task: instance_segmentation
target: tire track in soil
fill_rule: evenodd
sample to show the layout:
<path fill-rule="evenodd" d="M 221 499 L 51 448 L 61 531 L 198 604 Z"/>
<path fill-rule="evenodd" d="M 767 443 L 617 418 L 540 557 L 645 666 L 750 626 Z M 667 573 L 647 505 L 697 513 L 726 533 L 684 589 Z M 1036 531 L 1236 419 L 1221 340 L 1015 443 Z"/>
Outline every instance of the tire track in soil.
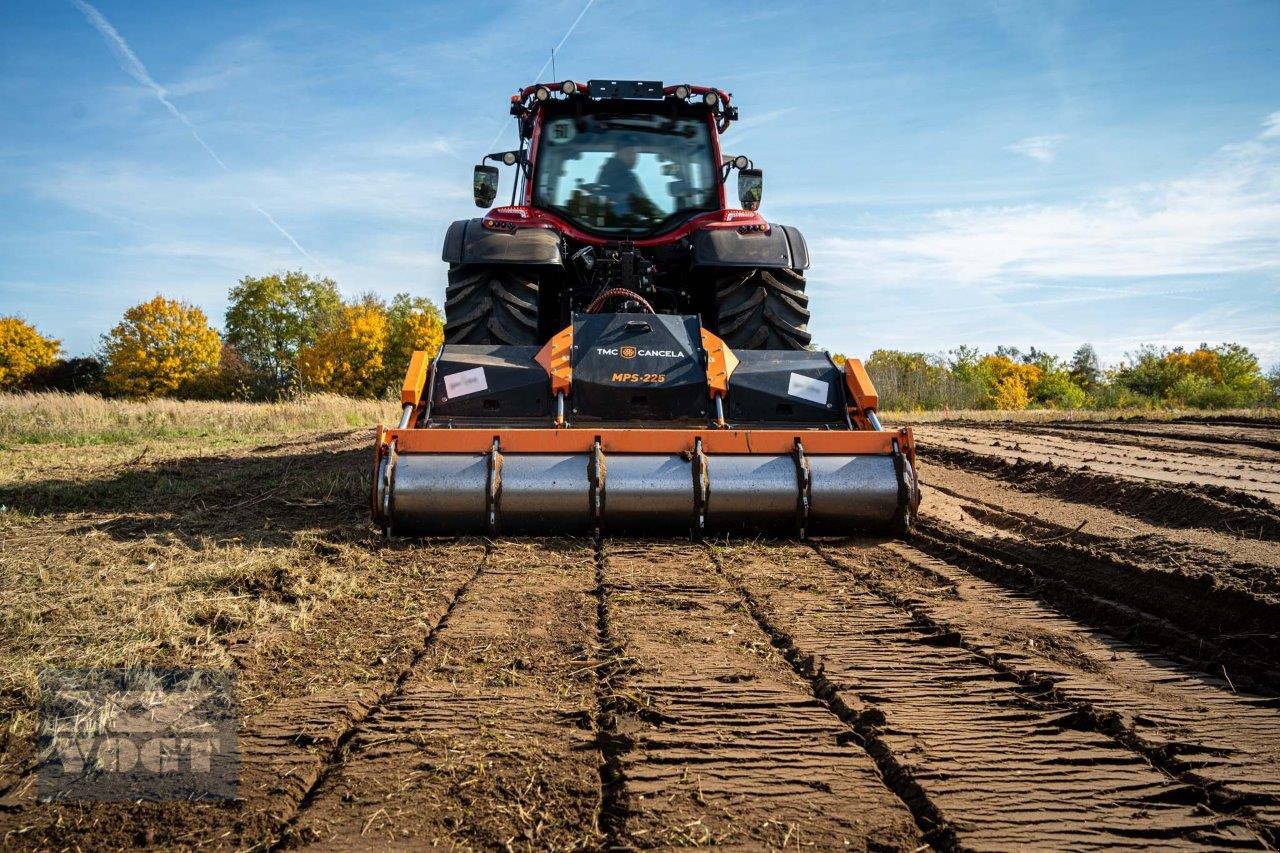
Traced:
<path fill-rule="evenodd" d="M 594 547 L 594 595 L 596 603 L 596 643 L 597 653 L 595 695 L 596 704 L 593 723 L 600 755 L 598 774 L 600 795 L 595 824 L 601 835 L 603 848 L 610 850 L 625 847 L 621 840 L 625 827 L 629 805 L 623 769 L 622 757 L 630 747 L 630 740 L 619 731 L 619 718 L 626 712 L 627 702 L 617 686 L 628 660 L 613 629 L 609 585 L 607 577 L 607 559 L 603 540 L 597 537 Z"/>
<path fill-rule="evenodd" d="M 1016 491 L 996 479 L 947 467 L 924 463 L 919 472 L 925 494 L 921 504 L 925 516 L 988 535 L 1007 535 L 1043 541 L 1087 545 L 1143 566 L 1183 574 L 1207 573 L 1227 586 L 1280 604 L 1280 543 L 1256 539 L 1246 539 L 1209 530 L 1156 526 L 1101 506 L 1072 503 L 1047 495 Z"/>
<path fill-rule="evenodd" d="M 1111 440 L 1145 446 L 1142 442 L 1149 438 L 1162 439 L 1180 443 L 1184 451 L 1212 455 L 1231 455 L 1275 459 L 1274 455 L 1269 457 L 1259 456 L 1245 449 L 1280 452 L 1280 435 L 1275 428 L 1267 429 L 1261 420 L 1242 430 L 1240 423 L 1215 424 L 1176 422 L 1126 422 L 1114 423 L 1092 422 L 1051 421 L 1040 424 L 1008 424 L 1007 428 L 1036 432 L 1041 431 L 1122 436 Z"/>
<path fill-rule="evenodd" d="M 1097 425 L 1058 423 L 1034 424 L 1010 424 L 1001 427 L 1007 431 L 1032 436 L 1054 437 L 1061 440 L 1099 442 L 1157 452 L 1162 451 L 1234 460 L 1246 464 L 1248 459 L 1274 464 L 1280 442 L 1253 439 L 1236 435 L 1220 437 L 1167 431 L 1147 430 Z"/>
<path fill-rule="evenodd" d="M 1101 440 L 1062 438 L 1040 434 L 1010 433 L 1008 429 L 939 427 L 922 427 L 920 441 L 927 448 L 940 447 L 1000 458 L 1010 462 L 1047 463 L 1106 475 L 1205 491 L 1222 500 L 1272 511 L 1280 511 L 1280 461 L 1216 457 L 1153 447 L 1145 454 L 1136 448 Z"/>
<path fill-rule="evenodd" d="M 491 543 L 483 572 L 465 589 L 425 653 L 394 692 L 377 705 L 350 736 L 293 821 L 292 841 L 314 843 L 318 849 L 365 849 L 387 845 L 581 849 L 598 847 L 599 759 L 592 724 L 597 667 L 593 560 L 589 545 L 570 541 L 499 542 Z"/>
<path fill-rule="evenodd" d="M 164 802 L 111 803 L 107 802 L 36 803 L 33 798 L 0 804 L 0 848 L 81 849 L 136 846 L 185 848 L 210 845 L 263 850 L 274 844 L 343 743 L 411 667 L 387 668 L 388 678 L 355 685 L 318 684 L 312 693 L 283 697 L 243 721 L 238 736 L 238 800 L 215 804 Z M 421 547 L 411 556 L 396 548 L 399 558 L 436 569 L 438 581 L 425 585 L 419 600 L 428 603 L 419 620 L 423 626 L 416 645 L 427 647 L 468 583 L 474 580 L 484 560 L 484 550 L 466 539 Z"/>
<path fill-rule="evenodd" d="M 746 545 L 723 550 L 724 572 L 738 584 L 759 624 L 793 663 L 818 688 L 861 712 L 870 733 L 900 767 L 900 777 L 916 787 L 953 831 L 956 845 L 965 848 L 1069 847 L 1073 849 L 1258 846 L 1258 838 L 1237 820 L 1216 815 L 1196 802 L 1198 792 L 1152 767 L 1146 759 L 1104 734 L 1072 727 L 1056 701 L 1042 690 L 1028 688 L 906 613 L 855 585 L 804 545 L 763 546 Z"/>
<path fill-rule="evenodd" d="M 997 455 L 928 443 L 920 449 L 924 460 L 968 473 L 981 473 L 1007 483 L 1019 491 L 1045 494 L 1074 503 L 1104 507 L 1158 526 L 1184 528 L 1207 528 L 1245 537 L 1280 541 L 1280 511 L 1263 499 L 1225 489 L 1167 484 L 1121 477 L 1048 462 L 1009 460 Z"/>
<path fill-rule="evenodd" d="M 947 524 L 925 519 L 917 525 L 913 542 L 920 550 L 997 584 L 1030 593 L 1075 618 L 1105 627 L 1118 637 L 1179 657 L 1214 675 L 1228 666 L 1239 684 L 1270 690 L 1280 689 L 1280 673 L 1273 656 L 1280 648 L 1280 637 L 1275 632 L 1276 606 L 1233 590 L 1219 590 L 1187 578 L 1125 564 L 1119 560 L 1066 543 L 1039 543 L 1007 537 L 979 537 L 956 530 Z"/>
<path fill-rule="evenodd" d="M 931 631 L 982 658 L 987 664 L 1061 703 L 1075 727 L 1108 734 L 1121 745 L 1138 752 L 1171 777 L 1198 790 L 1201 800 L 1217 811 L 1234 814 L 1270 846 L 1280 845 L 1280 699 L 1274 694 L 1239 693 L 1226 679 L 1208 677 L 1076 622 L 1031 598 L 989 583 L 901 542 L 881 543 L 811 545 L 831 565 L 885 601 L 906 612 Z"/>
<path fill-rule="evenodd" d="M 262 715 L 240 741 L 242 773 L 269 780 L 278 775 L 280 783 L 268 782 L 268 795 L 273 807 L 267 807 L 278 823 L 273 837 L 253 847 L 274 850 L 300 841 L 296 825 L 329 777 L 341 767 L 345 750 L 371 716 L 401 694 L 415 667 L 428 655 L 456 607 L 477 579 L 485 572 L 491 560 L 492 544 L 486 541 L 484 551 L 474 570 L 459 583 L 415 654 L 391 684 L 376 688 L 361 688 L 283 702 Z M 279 776 L 282 764 L 288 770 Z"/>
<path fill-rule="evenodd" d="M 741 598 L 718 572 L 706 549 L 690 543 L 650 542 L 632 544 L 610 540 L 602 545 L 602 587 L 606 591 L 609 630 L 624 656 L 612 684 L 616 732 L 627 748 L 616 756 L 627 805 L 613 841 L 641 847 L 714 844 L 749 847 L 838 846 L 853 849 L 915 849 L 921 842 L 912 814 L 884 784 L 874 763 L 858 744 L 856 736 L 793 671 L 743 609 Z"/>

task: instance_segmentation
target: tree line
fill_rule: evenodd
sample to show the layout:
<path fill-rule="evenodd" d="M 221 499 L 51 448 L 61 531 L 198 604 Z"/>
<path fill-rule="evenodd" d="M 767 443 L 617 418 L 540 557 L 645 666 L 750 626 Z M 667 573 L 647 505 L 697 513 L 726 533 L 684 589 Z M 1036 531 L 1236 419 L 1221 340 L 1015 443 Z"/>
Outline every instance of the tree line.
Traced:
<path fill-rule="evenodd" d="M 62 358 L 60 341 L 41 335 L 32 325 L 17 317 L 0 317 L 0 390 L 37 390 L 78 391 L 130 398 L 171 397 L 205 399 L 269 400 L 317 392 L 376 398 L 399 386 L 410 356 L 414 350 L 438 351 L 444 337 L 441 311 L 428 299 L 399 293 L 389 303 L 372 293 L 344 302 L 333 280 L 294 272 L 241 279 L 230 291 L 223 333 L 212 327 L 204 311 L 192 304 L 159 296 L 127 309 L 119 323 L 102 337 L 98 353 L 88 357 Z"/>
<path fill-rule="evenodd" d="M 199 307 L 160 296 L 132 307 L 102 339 L 96 355 L 63 359 L 59 340 L 46 337 L 20 317 L 0 317 L 0 390 L 78 391 L 133 398 L 166 397 L 210 399 L 269 400 L 319 391 L 358 397 L 380 397 L 395 391 L 413 350 L 434 354 L 444 341 L 440 309 L 428 299 L 400 293 L 388 302 L 372 294 L 344 302 L 334 281 L 294 272 L 241 279 L 230 291 L 222 332 L 216 330 Z M 865 361 L 886 409 L 1166 408 L 1242 408 L 1280 405 L 1280 365 L 1264 376 L 1256 356 L 1242 345 L 1227 343 L 1193 349 L 1144 347 L 1105 371 L 1091 345 L 1085 343 L 1067 360 L 1035 348 L 998 347 L 991 353 L 963 346 L 942 355 L 878 349 Z"/>
<path fill-rule="evenodd" d="M 1257 357 L 1245 347 L 1234 343 L 1215 345 L 1201 344 L 1197 349 L 1142 347 L 1109 370 L 1104 370 L 1092 345 L 1084 344 L 1067 360 L 1033 347 L 1024 352 L 1014 347 L 998 347 L 988 354 L 971 347 L 961 347 L 942 355 L 876 349 L 865 364 L 887 410 L 971 409 L 1094 409 L 1177 408 L 1206 409 L 1269 407 L 1280 405 L 1280 365 L 1263 375 Z"/>

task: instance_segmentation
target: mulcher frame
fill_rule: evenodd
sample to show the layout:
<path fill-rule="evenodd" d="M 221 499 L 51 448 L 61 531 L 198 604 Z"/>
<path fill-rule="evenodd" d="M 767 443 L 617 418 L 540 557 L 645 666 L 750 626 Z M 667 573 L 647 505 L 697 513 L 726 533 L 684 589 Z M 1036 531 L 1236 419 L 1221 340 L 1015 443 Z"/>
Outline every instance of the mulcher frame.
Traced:
<path fill-rule="evenodd" d="M 915 470 L 915 443 L 911 428 L 882 429 L 876 416 L 878 395 L 859 359 L 847 359 L 843 372 L 849 400 L 849 429 L 704 427 L 700 428 L 638 428 L 592 424 L 580 427 L 555 424 L 573 382 L 568 353 L 572 345 L 572 326 L 551 339 L 537 357 L 560 404 L 546 428 L 511 428 L 499 426 L 437 428 L 412 426 L 429 413 L 423 396 L 432 368 L 426 352 L 413 353 L 402 390 L 403 416 L 400 427 L 377 426 L 371 504 L 374 521 L 386 521 L 391 484 L 379 481 L 392 466 L 382 464 L 400 454 L 487 454 L 489 458 L 489 494 L 491 527 L 496 523 L 495 504 L 501 483 L 502 454 L 590 454 L 594 496 L 603 492 L 609 454 L 680 454 L 693 463 L 694 489 L 701 511 L 709 486 L 706 482 L 706 457 L 718 454 L 789 456 L 795 461 L 798 491 L 797 530 L 804 537 L 807 517 L 810 456 L 886 456 L 894 458 L 900 481 L 904 482 L 903 469 Z M 727 378 L 737 361 L 731 350 L 711 333 L 703 331 L 703 345 L 709 356 L 707 365 L 709 394 L 722 400 L 727 390 Z M 914 514 L 914 496 L 904 488 L 899 511 L 909 520 Z"/>

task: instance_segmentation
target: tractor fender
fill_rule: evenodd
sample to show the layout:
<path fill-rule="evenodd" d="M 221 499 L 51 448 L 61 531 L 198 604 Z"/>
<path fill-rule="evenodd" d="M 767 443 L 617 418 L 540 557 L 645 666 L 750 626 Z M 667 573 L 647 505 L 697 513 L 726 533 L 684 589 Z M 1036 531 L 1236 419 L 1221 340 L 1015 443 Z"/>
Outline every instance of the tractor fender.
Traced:
<path fill-rule="evenodd" d="M 741 233 L 735 228 L 701 229 L 692 235 L 693 267 L 735 267 L 807 269 L 810 264 L 807 245 L 801 232 L 796 227 L 772 224 L 768 232 Z"/>
<path fill-rule="evenodd" d="M 563 265 L 563 260 L 559 232 L 546 228 L 519 228 L 511 230 L 485 228 L 481 218 L 453 221 L 446 234 L 442 254 L 443 260 L 448 263 L 541 265 Z"/>

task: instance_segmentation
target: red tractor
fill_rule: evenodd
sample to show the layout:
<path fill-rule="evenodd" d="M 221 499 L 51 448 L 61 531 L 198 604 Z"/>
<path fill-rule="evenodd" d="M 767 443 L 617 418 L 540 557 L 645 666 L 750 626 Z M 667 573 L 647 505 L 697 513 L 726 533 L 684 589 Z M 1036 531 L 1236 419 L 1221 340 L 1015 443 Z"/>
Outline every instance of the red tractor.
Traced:
<path fill-rule="evenodd" d="M 451 225 L 443 248 L 449 271 L 444 344 L 437 353 L 414 352 L 403 383 L 399 425 L 378 430 L 370 506 L 375 521 L 391 535 L 686 531 L 808 534 L 869 530 L 910 531 L 919 501 L 911 430 L 883 428 L 876 413 L 879 401 L 869 376 L 855 358 L 838 364 L 825 352 L 810 350 L 803 271 L 809 264 L 805 243 L 797 229 L 769 224 L 758 215 L 762 177 L 745 156 L 722 156 L 718 137 L 737 116 L 727 94 L 713 88 L 620 81 L 565 82 L 527 87 L 512 99 L 521 147 L 485 157 L 516 169 L 511 205 Z M 482 161 L 475 171 L 475 202 L 486 208 L 497 196 L 499 169 Z M 727 207 L 724 184 L 737 171 L 740 209 Z"/>
<path fill-rule="evenodd" d="M 529 86 L 511 98 L 511 111 L 518 121 L 519 149 L 487 155 L 474 171 L 475 204 L 487 209 L 497 194 L 499 172 L 488 160 L 515 168 L 511 204 L 488 211 L 483 217 L 453 222 L 446 235 L 443 257 L 449 264 L 445 343 L 540 345 L 598 299 L 617 299 L 620 312 L 637 308 L 637 297 L 656 313 L 694 315 L 732 348 L 798 350 L 810 345 L 804 271 L 810 265 L 805 240 L 796 228 L 768 223 L 756 211 L 761 200 L 762 176 L 747 157 L 723 155 L 719 137 L 738 116 L 729 94 L 714 88 L 653 82 L 593 80 L 584 85 L 573 81 Z M 739 207 L 729 206 L 725 184 L 736 169 Z"/>

